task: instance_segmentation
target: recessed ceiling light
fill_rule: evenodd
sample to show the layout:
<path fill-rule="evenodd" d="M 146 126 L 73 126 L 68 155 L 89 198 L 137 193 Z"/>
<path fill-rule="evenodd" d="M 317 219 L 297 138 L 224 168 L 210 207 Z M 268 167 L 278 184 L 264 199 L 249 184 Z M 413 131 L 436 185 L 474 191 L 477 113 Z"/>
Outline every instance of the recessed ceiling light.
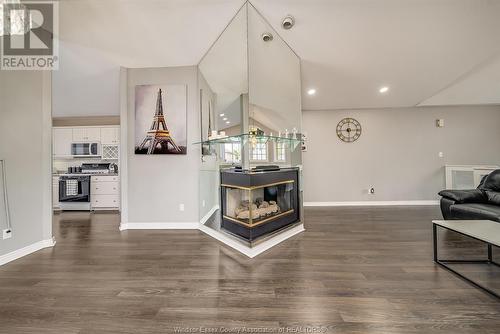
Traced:
<path fill-rule="evenodd" d="M 222 117 L 226 114 L 222 113 L 221 112 L 220 117 Z"/>
<path fill-rule="evenodd" d="M 314 88 L 310 89 L 307 91 L 307 94 L 311 96 L 316 94 L 316 89 L 312 89 Z"/>
<path fill-rule="evenodd" d="M 384 86 L 380 88 L 379 91 L 381 93 L 385 93 L 389 91 L 389 87 L 385 86 Z"/>
<path fill-rule="evenodd" d="M 225 117 L 222 119 L 225 121 L 227 121 L 227 118 Z"/>
<path fill-rule="evenodd" d="M 230 124 L 230 121 L 226 121 L 226 124 Z"/>

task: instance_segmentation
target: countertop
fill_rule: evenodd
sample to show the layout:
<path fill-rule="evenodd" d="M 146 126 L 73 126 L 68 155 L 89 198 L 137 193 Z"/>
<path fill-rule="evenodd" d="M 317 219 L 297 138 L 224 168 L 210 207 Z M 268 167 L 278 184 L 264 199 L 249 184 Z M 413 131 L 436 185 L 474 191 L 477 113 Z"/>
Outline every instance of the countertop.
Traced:
<path fill-rule="evenodd" d="M 61 176 L 88 176 L 86 175 L 93 176 L 117 176 L 120 174 L 116 173 L 99 174 L 81 173 L 54 173 L 52 174 L 54 177 Z"/>

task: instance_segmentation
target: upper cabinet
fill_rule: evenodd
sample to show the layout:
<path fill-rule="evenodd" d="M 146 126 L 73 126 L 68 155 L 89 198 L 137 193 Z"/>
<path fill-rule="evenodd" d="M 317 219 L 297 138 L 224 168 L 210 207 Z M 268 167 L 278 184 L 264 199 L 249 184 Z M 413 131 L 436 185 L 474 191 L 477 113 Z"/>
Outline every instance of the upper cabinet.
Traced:
<path fill-rule="evenodd" d="M 73 128 L 73 141 L 76 142 L 99 142 L 101 139 L 101 132 L 100 128 L 96 127 L 82 127 L 80 128 Z"/>
<path fill-rule="evenodd" d="M 62 157 L 71 155 L 71 144 L 73 141 L 73 128 L 53 128 L 53 155 Z"/>
<path fill-rule="evenodd" d="M 119 142 L 119 128 L 117 127 L 109 127 L 107 128 L 101 128 L 101 142 L 103 145 L 107 145 L 118 144 Z"/>
<path fill-rule="evenodd" d="M 105 126 L 101 127 L 97 126 L 91 127 L 57 127 L 53 128 L 53 156 L 62 158 L 71 157 L 71 144 L 77 142 L 96 142 L 101 144 L 103 148 L 106 148 L 106 152 L 113 151 L 111 152 L 118 152 L 120 128 L 119 126 Z M 108 159 L 117 159 L 117 153 L 116 154 L 108 157 Z M 104 155 L 104 150 L 102 150 L 102 151 Z"/>

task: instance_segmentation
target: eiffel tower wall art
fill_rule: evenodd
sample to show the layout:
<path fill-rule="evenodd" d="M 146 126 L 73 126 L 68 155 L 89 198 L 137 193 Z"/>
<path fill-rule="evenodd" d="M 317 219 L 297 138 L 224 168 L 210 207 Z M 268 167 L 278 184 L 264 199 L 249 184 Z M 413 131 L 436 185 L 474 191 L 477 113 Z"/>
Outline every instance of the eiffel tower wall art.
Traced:
<path fill-rule="evenodd" d="M 140 85 L 135 87 L 135 154 L 156 155 L 185 155 L 187 151 L 187 89 L 186 85 Z"/>

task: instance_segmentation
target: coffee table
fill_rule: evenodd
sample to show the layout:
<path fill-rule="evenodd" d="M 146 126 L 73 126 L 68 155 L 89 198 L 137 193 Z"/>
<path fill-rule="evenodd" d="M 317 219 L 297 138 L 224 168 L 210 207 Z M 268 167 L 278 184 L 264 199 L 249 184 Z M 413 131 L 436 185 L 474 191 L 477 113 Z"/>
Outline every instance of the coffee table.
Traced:
<path fill-rule="evenodd" d="M 500 299 L 500 295 L 494 291 L 470 279 L 447 265 L 448 264 L 487 264 L 489 265 L 500 266 L 498 263 L 493 260 L 493 246 L 500 247 L 500 223 L 487 220 L 433 220 L 433 235 L 434 261 L 438 264 L 479 288 Z M 437 236 L 438 228 L 443 228 L 460 234 L 482 242 L 487 245 L 487 259 L 467 260 L 443 260 L 438 258 L 438 234 Z"/>

